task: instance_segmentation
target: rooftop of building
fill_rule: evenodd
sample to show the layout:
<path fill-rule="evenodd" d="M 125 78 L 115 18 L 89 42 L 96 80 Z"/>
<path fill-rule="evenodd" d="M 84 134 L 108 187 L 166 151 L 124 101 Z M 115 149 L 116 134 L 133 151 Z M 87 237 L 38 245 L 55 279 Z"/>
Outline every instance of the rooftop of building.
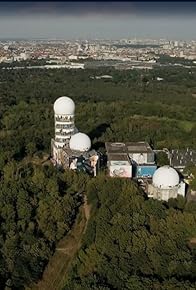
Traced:
<path fill-rule="evenodd" d="M 127 148 L 125 144 L 126 143 L 116 142 L 106 142 L 105 144 L 106 150 L 108 154 L 118 154 L 123 155 L 121 154 L 127 155 Z"/>
<path fill-rule="evenodd" d="M 127 142 L 126 144 L 128 152 L 129 153 L 153 153 L 153 151 L 149 144 L 146 142 Z"/>
<path fill-rule="evenodd" d="M 171 165 L 174 167 L 185 167 L 190 164 L 196 164 L 196 150 L 195 150 L 188 148 L 186 149 L 172 149 L 170 153 L 171 153 Z"/>
<path fill-rule="evenodd" d="M 113 154 L 109 153 L 108 156 L 108 161 L 126 161 L 130 162 L 129 158 L 127 154 Z"/>
<path fill-rule="evenodd" d="M 124 155 L 131 153 L 153 153 L 153 151 L 149 144 L 146 142 L 128 142 L 124 143 L 118 142 L 106 142 L 105 144 L 106 150 L 108 154 L 126 154 Z"/>

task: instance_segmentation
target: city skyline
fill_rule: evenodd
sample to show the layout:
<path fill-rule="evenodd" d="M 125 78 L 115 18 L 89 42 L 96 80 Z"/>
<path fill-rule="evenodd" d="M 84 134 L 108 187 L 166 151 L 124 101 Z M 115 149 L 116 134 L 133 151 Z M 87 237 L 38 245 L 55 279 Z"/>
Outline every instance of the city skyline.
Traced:
<path fill-rule="evenodd" d="M 0 39 L 15 39 L 20 38 L 31 39 L 41 38 L 64 39 L 100 39 L 139 38 L 159 38 L 174 39 L 178 40 L 182 39 L 187 40 L 195 39 L 194 27 L 196 26 L 196 3 L 190 2 L 101 2 L 13 2 L 0 2 Z"/>

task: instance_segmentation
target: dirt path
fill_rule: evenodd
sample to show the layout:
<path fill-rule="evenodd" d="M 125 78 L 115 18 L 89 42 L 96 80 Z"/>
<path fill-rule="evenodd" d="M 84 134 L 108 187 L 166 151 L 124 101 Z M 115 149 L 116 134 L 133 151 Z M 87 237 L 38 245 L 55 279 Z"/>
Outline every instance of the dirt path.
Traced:
<path fill-rule="evenodd" d="M 65 238 L 60 241 L 57 246 L 54 254 L 51 258 L 43 274 L 42 280 L 40 280 L 37 284 L 32 286 L 31 288 L 27 288 L 26 290 L 60 290 L 64 287 L 66 275 L 69 269 L 74 258 L 81 246 L 81 241 L 84 234 L 87 228 L 88 223 L 90 216 L 90 205 L 88 205 L 86 195 L 84 195 L 84 203 L 80 208 L 78 216 L 74 225 L 70 231 Z"/>
<path fill-rule="evenodd" d="M 90 212 L 91 208 L 89 204 L 88 203 L 87 197 L 88 196 L 84 195 L 84 203 L 83 205 L 85 218 L 86 220 L 85 227 L 83 233 L 83 235 L 86 231 L 88 224 L 88 222 L 90 218 Z"/>

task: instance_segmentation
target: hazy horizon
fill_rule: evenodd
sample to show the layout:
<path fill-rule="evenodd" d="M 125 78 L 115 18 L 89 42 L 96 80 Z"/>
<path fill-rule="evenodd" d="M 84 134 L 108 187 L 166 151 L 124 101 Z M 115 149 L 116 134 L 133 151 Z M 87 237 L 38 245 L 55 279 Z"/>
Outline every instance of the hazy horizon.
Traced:
<path fill-rule="evenodd" d="M 194 30 L 196 26 L 196 3 L 192 2 L 0 2 L 0 39 L 63 39 L 67 40 L 80 39 L 109 39 L 132 38 L 142 38 L 188 40 L 196 39 Z"/>

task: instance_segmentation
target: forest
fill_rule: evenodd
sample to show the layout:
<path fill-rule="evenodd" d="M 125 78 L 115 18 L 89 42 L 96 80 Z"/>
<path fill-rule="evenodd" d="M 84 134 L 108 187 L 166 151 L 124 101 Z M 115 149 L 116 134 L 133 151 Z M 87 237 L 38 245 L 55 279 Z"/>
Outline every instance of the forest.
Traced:
<path fill-rule="evenodd" d="M 196 205 L 181 198 L 166 203 L 147 199 L 135 182 L 128 180 L 110 179 L 102 171 L 96 179 L 83 174 L 78 174 L 68 171 L 58 171 L 50 164 L 50 142 L 54 134 L 54 125 L 53 104 L 56 98 L 66 95 L 72 98 L 76 104 L 76 126 L 89 135 L 95 149 L 105 152 L 104 143 L 108 141 L 147 141 L 155 148 L 196 148 L 196 72 L 194 68 L 170 67 L 158 67 L 150 71 L 139 71 L 135 70 L 119 71 L 109 68 L 78 70 L 68 70 L 64 69 L 52 70 L 27 69 L 15 70 L 0 69 L 0 222 L 0 288 L 22 289 L 41 279 L 43 271 L 55 250 L 57 242 L 69 232 L 75 220 L 82 202 L 81 191 L 87 192 L 88 201 L 92 206 L 90 220 L 79 251 L 67 276 L 64 289 L 73 290 L 82 289 L 195 289 L 195 248 L 190 245 L 189 240 L 196 237 Z M 110 74 L 112 79 L 92 79 L 91 76 Z M 193 165 L 188 170 L 194 173 L 196 169 Z M 161 77 L 164 81 L 158 81 L 156 77 Z M 195 178 L 191 184 L 195 186 Z"/>
<path fill-rule="evenodd" d="M 188 246 L 189 236 L 195 236 L 196 231 L 195 226 L 195 216 L 196 204 L 186 203 L 184 198 L 180 197 L 176 200 L 170 199 L 168 203 L 163 203 L 159 201 L 150 199 L 148 201 L 138 188 L 136 184 L 120 179 L 110 179 L 104 176 L 99 176 L 96 180 L 94 179 L 88 183 L 87 190 L 89 201 L 93 206 L 91 214 L 91 219 L 80 250 L 75 261 L 64 289 L 74 289 L 78 290 L 87 289 L 131 289 L 135 290 L 146 289 L 195 289 L 195 272 L 196 268 L 195 257 L 195 250 Z"/>

